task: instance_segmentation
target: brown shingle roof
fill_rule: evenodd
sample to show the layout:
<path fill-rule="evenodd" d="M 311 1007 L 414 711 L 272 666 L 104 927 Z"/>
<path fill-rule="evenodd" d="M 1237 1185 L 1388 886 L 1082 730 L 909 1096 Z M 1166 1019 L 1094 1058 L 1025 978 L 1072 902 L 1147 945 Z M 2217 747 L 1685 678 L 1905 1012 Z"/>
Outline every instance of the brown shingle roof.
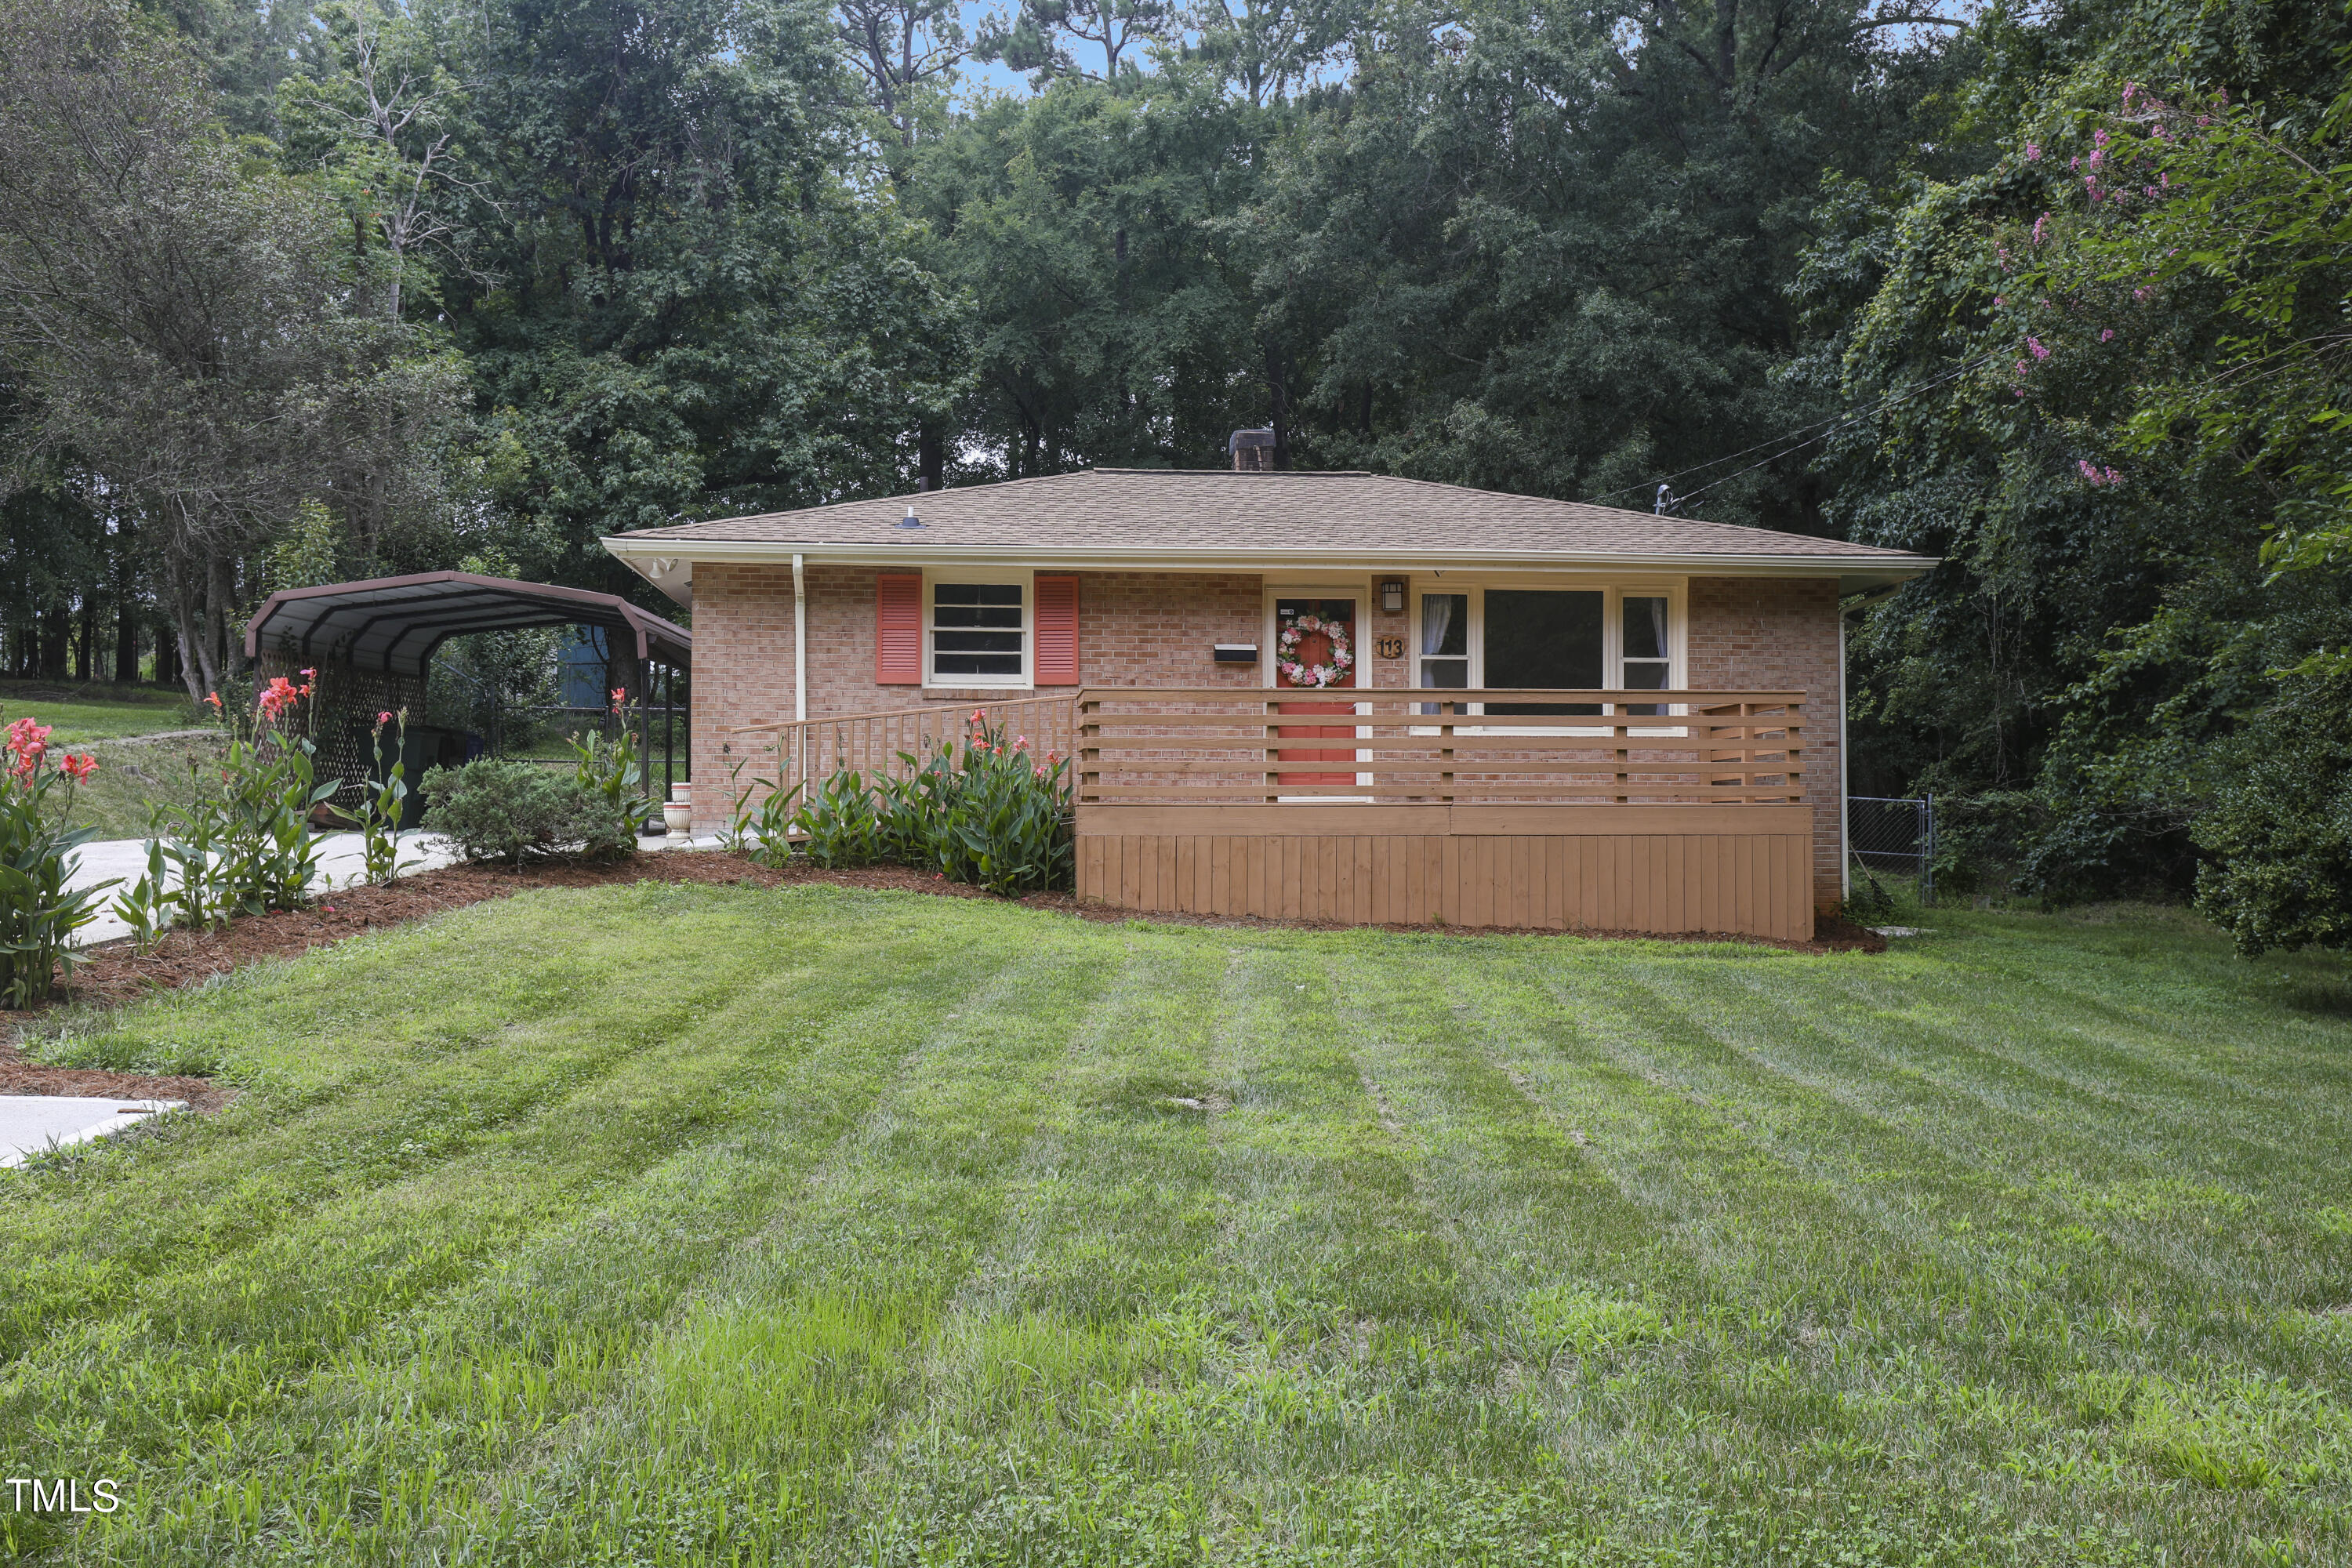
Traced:
<path fill-rule="evenodd" d="M 1498 552 L 1820 557 L 1827 563 L 1926 564 L 1907 552 L 1740 526 L 1361 473 L 1094 469 L 1080 472 L 675 526 L 622 535 L 627 545 L 730 542 L 808 546 L 968 547 L 1093 552 L 1349 550 L 1373 555 Z M 898 526 L 910 504 L 926 525 L 919 531 Z"/>

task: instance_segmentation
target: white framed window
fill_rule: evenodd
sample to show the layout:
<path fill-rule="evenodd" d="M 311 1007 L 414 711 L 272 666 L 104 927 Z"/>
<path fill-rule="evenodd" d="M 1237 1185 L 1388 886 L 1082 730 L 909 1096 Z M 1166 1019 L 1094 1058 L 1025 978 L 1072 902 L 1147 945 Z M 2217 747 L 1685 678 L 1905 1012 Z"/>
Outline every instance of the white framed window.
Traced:
<path fill-rule="evenodd" d="M 928 570 L 924 575 L 924 685 L 931 687 L 1029 689 L 1033 684 L 1034 581 L 1031 572 L 982 568 L 971 570 Z"/>
<path fill-rule="evenodd" d="M 1465 580 L 1417 579 L 1412 626 L 1416 682 L 1423 688 L 1674 690 L 1684 687 L 1686 594 L 1682 580 L 1633 580 L 1605 584 L 1532 583 L 1526 579 Z M 1601 714 L 1599 704 L 1494 704 L 1492 711 L 1574 717 Z M 1625 705 L 1629 712 L 1668 713 L 1671 704 Z"/>

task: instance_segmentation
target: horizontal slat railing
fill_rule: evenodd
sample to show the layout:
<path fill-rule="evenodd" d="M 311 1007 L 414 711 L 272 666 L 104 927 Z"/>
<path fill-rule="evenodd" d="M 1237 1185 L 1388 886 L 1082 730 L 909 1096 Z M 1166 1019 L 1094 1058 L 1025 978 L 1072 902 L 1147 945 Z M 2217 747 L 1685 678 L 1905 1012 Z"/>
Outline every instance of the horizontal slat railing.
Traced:
<path fill-rule="evenodd" d="M 1080 803 L 1262 804 L 1340 800 L 1444 804 L 1788 804 L 1804 800 L 1803 692 L 1349 689 L 1313 692 L 1286 689 L 1089 688 L 1076 699 L 1076 789 Z M 1531 706 L 1587 711 L 1528 713 Z M 1345 703 L 1354 711 L 1305 711 Z"/>
<path fill-rule="evenodd" d="M 969 702 L 733 727 L 721 732 L 730 765 L 743 764 L 733 788 L 813 786 L 845 768 L 872 777 L 895 777 L 908 771 L 900 753 L 915 756 L 918 767 L 944 742 L 961 743 L 975 711 L 983 711 L 992 725 L 1003 725 L 1009 735 L 1027 737 L 1033 755 L 1070 758 L 1075 752 L 1074 702 L 1066 697 Z"/>

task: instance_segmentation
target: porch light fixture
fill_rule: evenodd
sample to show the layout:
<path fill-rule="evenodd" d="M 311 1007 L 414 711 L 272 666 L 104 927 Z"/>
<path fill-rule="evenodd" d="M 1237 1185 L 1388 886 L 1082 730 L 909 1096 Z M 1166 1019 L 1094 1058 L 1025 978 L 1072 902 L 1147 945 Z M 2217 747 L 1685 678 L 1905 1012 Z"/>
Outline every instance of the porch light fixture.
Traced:
<path fill-rule="evenodd" d="M 1389 613 L 1399 613 L 1404 609 L 1407 586 L 1405 582 L 1399 578 L 1387 578 L 1379 583 L 1379 591 L 1382 611 Z"/>

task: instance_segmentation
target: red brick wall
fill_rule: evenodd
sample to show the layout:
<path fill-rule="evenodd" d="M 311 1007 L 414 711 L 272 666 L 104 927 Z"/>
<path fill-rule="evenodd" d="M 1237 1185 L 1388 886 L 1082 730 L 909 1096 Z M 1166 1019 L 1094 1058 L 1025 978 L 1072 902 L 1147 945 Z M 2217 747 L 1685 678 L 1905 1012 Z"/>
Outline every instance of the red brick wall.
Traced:
<path fill-rule="evenodd" d="M 1689 583 L 1688 684 L 1695 689 L 1805 689 L 1809 794 L 1816 811 L 1815 900 L 1824 908 L 1841 898 L 1837 594 L 1834 580 L 1694 579 Z M 1215 665 L 1210 652 L 1214 642 L 1265 643 L 1261 579 L 1242 574 L 1083 573 L 1079 591 L 1081 679 L 1100 685 L 1255 686 L 1263 679 L 1263 665 Z M 698 793 L 697 826 L 717 826 L 727 760 L 719 751 L 726 727 L 790 719 L 793 710 L 792 580 L 789 566 L 703 563 L 695 568 L 694 776 L 711 786 Z M 880 685 L 875 681 L 875 567 L 807 568 L 810 716 L 965 703 L 1001 692 Z M 1370 686 L 1404 685 L 1412 662 L 1376 658 L 1379 635 L 1407 635 L 1407 616 L 1382 615 L 1374 600 L 1360 608 L 1357 652 Z"/>
<path fill-rule="evenodd" d="M 1213 663 L 1213 643 L 1264 643 L 1260 577 L 1235 574 L 1152 574 L 1137 572 L 1079 574 L 1079 672 L 1082 681 L 1106 685 L 1255 686 L 1263 666 Z M 696 707 L 693 738 L 695 777 L 712 785 L 698 795 L 696 823 L 700 831 L 718 827 L 729 756 L 720 751 L 728 727 L 793 717 L 792 575 L 789 567 L 702 563 L 695 566 Z M 811 566 L 803 571 L 808 611 L 809 717 L 944 706 L 1031 693 L 963 688 L 883 685 L 875 681 L 876 567 Z M 1040 687 L 1033 695 L 1067 694 L 1075 688 Z"/>
<path fill-rule="evenodd" d="M 1816 907 L 1826 910 L 1843 898 L 1840 678 L 1837 583 L 1833 580 L 1796 580 L 1692 578 L 1689 584 L 1688 685 L 1693 689 L 1803 689 L 1807 793 L 1815 811 L 1814 890 Z"/>

